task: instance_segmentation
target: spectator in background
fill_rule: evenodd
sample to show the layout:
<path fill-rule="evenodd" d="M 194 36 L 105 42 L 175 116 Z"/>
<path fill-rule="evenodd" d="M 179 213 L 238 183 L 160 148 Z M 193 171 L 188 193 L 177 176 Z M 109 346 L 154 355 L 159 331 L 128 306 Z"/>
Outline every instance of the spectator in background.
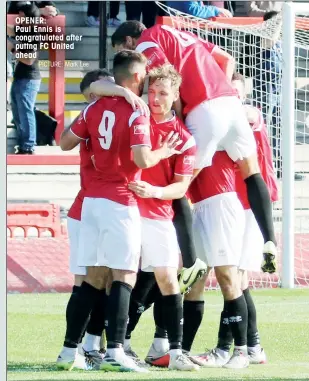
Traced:
<path fill-rule="evenodd" d="M 87 18 L 86 24 L 91 27 L 99 27 L 99 7 L 100 1 L 88 1 Z M 109 14 L 107 22 L 108 27 L 117 27 L 121 24 L 121 20 L 118 19 L 119 10 L 120 6 L 120 1 L 110 1 L 109 4 L 110 8 L 109 10 Z"/>
<path fill-rule="evenodd" d="M 274 11 L 276 12 L 280 12 L 282 8 L 283 2 L 277 1 L 245 1 L 244 4 L 244 10 L 246 15 L 250 17 L 263 17 L 266 13 Z"/>
<path fill-rule="evenodd" d="M 26 5 L 31 5 L 33 4 L 37 6 L 39 10 L 39 15 L 46 17 L 51 17 L 55 16 L 59 13 L 54 2 L 52 1 L 11 1 L 9 7 L 7 14 L 19 14 L 21 7 L 23 7 Z"/>
<path fill-rule="evenodd" d="M 166 5 L 179 11 L 193 16 L 206 19 L 214 17 L 233 17 L 232 13 L 228 10 L 223 8 L 219 8 L 215 6 L 209 5 L 204 5 L 202 1 L 166 1 Z"/>
<path fill-rule="evenodd" d="M 10 50 L 7 50 L 7 74 L 6 78 L 7 84 L 7 111 L 10 110 L 10 94 L 13 77 L 13 71 L 12 58 L 12 54 Z"/>
<path fill-rule="evenodd" d="M 38 91 L 40 87 L 41 79 L 38 60 L 38 45 L 33 40 L 31 48 L 17 50 L 22 53 L 36 53 L 36 58 L 26 58 L 24 57 L 16 59 L 16 65 L 13 76 L 13 81 L 11 89 L 11 104 L 14 123 L 17 129 L 18 145 L 16 151 L 17 154 L 33 154 L 36 141 L 36 120 L 34 107 Z M 34 2 L 19 4 L 19 15 L 29 17 L 39 17 L 41 13 L 39 9 Z M 17 32 L 14 27 L 7 26 L 7 34 L 12 37 L 21 34 L 25 35 L 26 33 Z M 8 50 L 15 54 L 15 49 L 14 38 L 7 39 L 7 44 Z M 29 34 L 34 35 L 33 30 Z M 28 26 L 25 22 L 23 25 Z"/>
<path fill-rule="evenodd" d="M 126 21 L 133 20 L 140 21 L 148 28 L 149 28 L 155 25 L 157 15 L 159 10 L 157 4 L 153 1 L 125 1 L 126 15 Z M 142 16 L 142 21 L 141 19 Z"/>

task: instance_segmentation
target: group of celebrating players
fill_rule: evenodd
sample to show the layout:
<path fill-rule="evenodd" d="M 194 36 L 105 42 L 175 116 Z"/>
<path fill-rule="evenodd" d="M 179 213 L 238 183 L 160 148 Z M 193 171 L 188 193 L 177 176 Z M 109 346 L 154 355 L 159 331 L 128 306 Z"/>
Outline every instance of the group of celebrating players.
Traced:
<path fill-rule="evenodd" d="M 156 25 L 148 30 L 139 21 L 126 21 L 112 35 L 112 44 L 116 52 L 112 75 L 104 69 L 87 73 L 80 84 L 81 90 L 89 104 L 61 137 L 62 150 L 70 150 L 80 145 L 80 166 L 81 188 L 68 214 L 68 228 L 70 243 L 70 270 L 75 276 L 75 283 L 66 311 L 67 326 L 63 348 L 57 360 L 58 369 L 71 369 L 148 372 L 151 366 L 187 371 L 197 370 L 201 367 L 221 367 L 239 369 L 266 362 L 266 354 L 261 346 L 256 320 L 256 310 L 249 291 L 247 270 L 256 270 L 260 264 L 263 272 L 276 272 L 276 244 L 272 215 L 272 203 L 278 196 L 267 132 L 260 110 L 244 104 L 246 80 L 236 72 L 233 58 L 216 46 L 197 37 L 192 33 L 180 31 L 164 25 Z M 216 348 L 203 354 L 192 355 L 190 351 L 203 318 L 205 280 L 213 267 L 224 298 Z M 154 304 L 155 337 L 144 362 L 132 349 L 131 335 L 144 311 Z M 148 80 L 148 106 L 141 98 L 147 76 Z M 102 340 L 106 331 L 106 348 Z M 234 342 L 234 351 L 229 353 Z"/>

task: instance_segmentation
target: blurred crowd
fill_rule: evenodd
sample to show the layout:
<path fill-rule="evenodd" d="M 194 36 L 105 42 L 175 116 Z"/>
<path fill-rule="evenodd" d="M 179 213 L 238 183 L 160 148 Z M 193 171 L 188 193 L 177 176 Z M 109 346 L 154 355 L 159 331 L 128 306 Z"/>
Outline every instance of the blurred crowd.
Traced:
<path fill-rule="evenodd" d="M 187 14 L 206 19 L 214 17 L 230 17 L 237 16 L 260 17 L 271 11 L 280 11 L 282 7 L 282 2 L 270 1 L 249 1 L 243 2 L 241 13 L 238 12 L 237 5 L 238 1 L 162 1 L 163 4 Z M 135 20 L 142 21 L 145 25 L 148 28 L 154 25 L 157 16 L 165 15 L 162 9 L 158 7 L 154 1 L 125 1 L 126 20 Z M 99 27 L 99 5 L 100 1 L 89 1 L 88 4 L 86 24 L 91 27 Z M 107 24 L 111 27 L 117 27 L 121 24 L 121 20 L 119 19 L 120 1 L 111 1 L 110 6 Z"/>

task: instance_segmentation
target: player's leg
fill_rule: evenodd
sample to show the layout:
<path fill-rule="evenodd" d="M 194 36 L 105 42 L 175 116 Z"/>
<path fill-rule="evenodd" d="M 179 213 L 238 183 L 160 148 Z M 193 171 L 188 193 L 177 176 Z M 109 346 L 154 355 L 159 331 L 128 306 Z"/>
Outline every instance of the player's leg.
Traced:
<path fill-rule="evenodd" d="M 261 364 L 267 361 L 264 349 L 261 347 L 259 333 L 257 327 L 257 318 L 255 305 L 250 292 L 247 271 L 259 271 L 260 265 L 262 258 L 261 254 L 264 241 L 258 225 L 252 212 L 250 209 L 245 211 L 246 221 L 245 232 L 244 236 L 242 254 L 239 267 L 239 272 L 241 287 L 246 300 L 248 312 L 248 324 L 247 339 L 249 360 L 251 364 Z M 252 247 L 252 242 L 254 243 L 254 247 Z"/>
<path fill-rule="evenodd" d="M 115 371 L 134 371 L 141 372 L 146 370 L 141 368 L 129 357 L 125 353 L 123 348 L 127 326 L 130 300 L 132 291 L 136 281 L 136 275 L 139 263 L 141 242 L 141 227 L 138 207 L 127 206 L 105 199 L 100 199 L 99 201 L 105 213 L 101 215 L 100 219 L 103 227 L 99 247 L 104 248 L 104 254 L 100 259 L 99 263 L 107 266 L 112 270 L 113 280 L 108 299 L 108 315 L 107 338 L 107 345 L 106 354 L 102 363 L 101 369 Z"/>
<path fill-rule="evenodd" d="M 155 332 L 153 341 L 145 359 L 145 362 L 152 366 L 161 367 L 168 367 L 170 359 L 169 352 L 169 344 L 167 332 L 165 328 L 165 314 L 161 291 L 156 283 L 152 292 L 155 299 L 154 300 L 153 314 L 155 325 Z"/>
<path fill-rule="evenodd" d="M 205 263 L 198 258 L 196 256 L 192 235 L 193 234 L 192 227 L 192 217 L 191 208 L 187 198 L 183 196 L 183 198 L 174 200 L 172 205 L 174 213 L 173 223 L 175 228 L 182 258 L 183 268 L 179 275 L 180 292 L 183 293 L 188 292 L 193 285 L 206 271 L 207 267 Z"/>
<path fill-rule="evenodd" d="M 196 282 L 188 294 L 185 295 L 184 300 L 183 306 L 184 310 L 184 316 L 183 337 L 182 348 L 189 356 L 196 335 L 201 324 L 203 319 L 205 306 L 204 298 L 204 294 L 205 284 L 208 274 L 207 272 L 198 282 Z"/>
<path fill-rule="evenodd" d="M 86 274 L 86 268 L 78 266 L 78 247 L 80 227 L 80 221 L 69 217 L 67 217 L 67 225 L 68 235 L 70 246 L 70 252 L 69 267 L 70 271 L 74 276 L 74 284 L 70 298 L 67 305 L 66 312 L 66 321 L 70 320 L 70 317 L 75 308 L 75 301 L 77 292 L 83 281 Z M 82 355 L 83 353 L 80 342 L 79 347 L 79 351 Z"/>
<path fill-rule="evenodd" d="M 101 290 L 104 284 L 104 269 L 97 267 L 93 267 L 97 262 L 97 250 L 99 231 L 96 219 L 92 212 L 94 209 L 92 204 L 92 200 L 86 198 L 83 203 L 82 214 L 82 220 L 80 226 L 80 237 L 78 251 L 78 266 L 87 267 L 87 274 L 84 280 L 75 295 L 74 304 L 68 316 L 66 332 L 63 348 L 57 360 L 57 367 L 64 369 L 71 369 L 75 367 L 84 369 L 88 369 L 93 367 L 98 368 L 102 359 L 98 357 L 95 363 L 87 361 L 87 357 L 82 360 L 77 354 L 77 347 L 80 341 L 90 314 L 95 304 L 101 300 Z"/>
<path fill-rule="evenodd" d="M 155 279 L 154 274 L 149 272 L 139 271 L 137 275 L 136 283 L 132 291 L 130 302 L 129 311 L 129 319 L 127 327 L 124 345 L 124 349 L 126 354 L 140 362 L 137 355 L 133 350 L 131 346 L 131 335 L 135 328 L 143 312 L 147 310 L 153 304 L 154 300 L 151 294 L 154 287 L 156 283 Z"/>
<path fill-rule="evenodd" d="M 231 367 L 243 367 L 248 366 L 246 340 L 247 318 L 247 313 L 245 301 L 241 291 L 238 279 L 237 268 L 241 252 L 244 222 L 244 216 L 242 207 L 237 197 L 236 193 L 225 193 L 205 200 L 195 205 L 193 210 L 194 236 L 198 255 L 205 255 L 209 267 L 215 267 L 217 278 L 221 288 L 227 308 L 227 315 L 229 319 L 233 318 L 231 322 L 235 325 L 231 328 L 236 345 L 234 354 L 229 361 L 229 354 L 220 351 L 214 350 L 198 356 L 197 359 L 203 366 L 214 367 L 230 366 Z M 234 319 L 234 316 L 240 316 L 241 318 Z"/>
<path fill-rule="evenodd" d="M 220 217 L 214 219 L 213 214 L 220 213 L 219 206 L 214 200 L 214 205 L 209 204 L 206 199 L 202 203 L 193 207 L 193 221 L 194 243 L 196 248 L 197 256 L 208 264 L 213 262 L 212 247 L 214 243 L 214 239 L 220 241 L 221 237 L 216 231 L 216 226 L 220 224 Z M 201 366 L 214 367 L 220 367 L 227 363 L 230 354 L 216 350 L 212 350 L 198 355 L 190 356 L 191 360 Z M 198 302 L 203 300 L 204 294 L 205 282 L 210 271 L 211 271 L 211 267 L 209 265 L 206 277 L 199 281 L 185 297 L 185 300 Z M 184 337 L 188 337 L 184 341 L 184 349 L 190 350 L 195 337 L 194 331 L 199 329 L 199 323 L 197 318 L 195 329 L 189 326 L 191 318 L 188 316 L 187 320 L 184 321 Z"/>
<path fill-rule="evenodd" d="M 223 366 L 227 368 L 237 369 L 238 368 L 245 368 L 250 364 L 247 355 L 247 338 L 248 316 L 246 301 L 239 284 L 238 277 L 238 271 L 237 266 L 219 266 L 215 268 L 216 276 L 219 284 L 226 304 L 227 316 L 229 320 L 229 325 L 234 341 L 234 351 L 232 356 L 228 362 Z"/>
<path fill-rule="evenodd" d="M 162 295 L 162 304 L 165 314 L 164 324 L 167 331 L 170 347 L 170 356 L 169 369 L 192 370 L 199 368 L 189 360 L 182 352 L 182 334 L 183 329 L 182 325 L 183 315 L 182 297 L 180 291 L 177 275 L 179 256 L 178 244 L 175 229 L 171 221 L 160 221 L 143 218 L 142 221 L 142 270 L 147 271 L 154 270 L 155 276 Z"/>
<path fill-rule="evenodd" d="M 235 97 L 227 97 L 225 98 L 226 112 L 230 116 L 231 126 L 225 137 L 220 141 L 220 145 L 224 148 L 232 160 L 236 162 L 239 167 L 242 176 L 247 186 L 247 195 L 250 206 L 253 213 L 259 226 L 264 239 L 264 247 L 263 251 L 264 259 L 262 266 L 262 271 L 272 273 L 276 271 L 276 257 L 277 253 L 272 211 L 272 205 L 268 189 L 260 173 L 257 157 L 255 139 L 251 128 L 249 124 L 240 100 Z"/>
<path fill-rule="evenodd" d="M 82 346 L 85 355 L 91 357 L 100 355 L 101 358 L 105 351 L 104 345 L 101 344 L 102 340 L 102 336 L 104 332 L 105 327 L 105 323 L 107 319 L 107 307 L 108 297 L 106 293 L 106 282 L 101 291 L 101 296 L 94 305 L 86 328 L 86 331 L 83 345 Z M 107 280 L 108 274 L 108 269 L 105 277 Z"/>

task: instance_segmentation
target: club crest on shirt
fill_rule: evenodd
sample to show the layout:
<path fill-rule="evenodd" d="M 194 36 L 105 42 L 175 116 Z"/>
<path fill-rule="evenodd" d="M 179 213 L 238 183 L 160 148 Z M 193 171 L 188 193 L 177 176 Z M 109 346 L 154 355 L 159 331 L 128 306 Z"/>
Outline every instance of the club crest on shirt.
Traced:
<path fill-rule="evenodd" d="M 184 155 L 183 162 L 184 164 L 189 165 L 193 165 L 195 160 L 195 157 L 191 155 L 189 156 L 190 155 L 186 155 L 185 157 Z"/>
<path fill-rule="evenodd" d="M 145 135 L 149 135 L 150 131 L 149 126 L 147 125 L 135 125 L 134 128 L 134 134 L 137 135 L 141 135 L 141 134 Z"/>

